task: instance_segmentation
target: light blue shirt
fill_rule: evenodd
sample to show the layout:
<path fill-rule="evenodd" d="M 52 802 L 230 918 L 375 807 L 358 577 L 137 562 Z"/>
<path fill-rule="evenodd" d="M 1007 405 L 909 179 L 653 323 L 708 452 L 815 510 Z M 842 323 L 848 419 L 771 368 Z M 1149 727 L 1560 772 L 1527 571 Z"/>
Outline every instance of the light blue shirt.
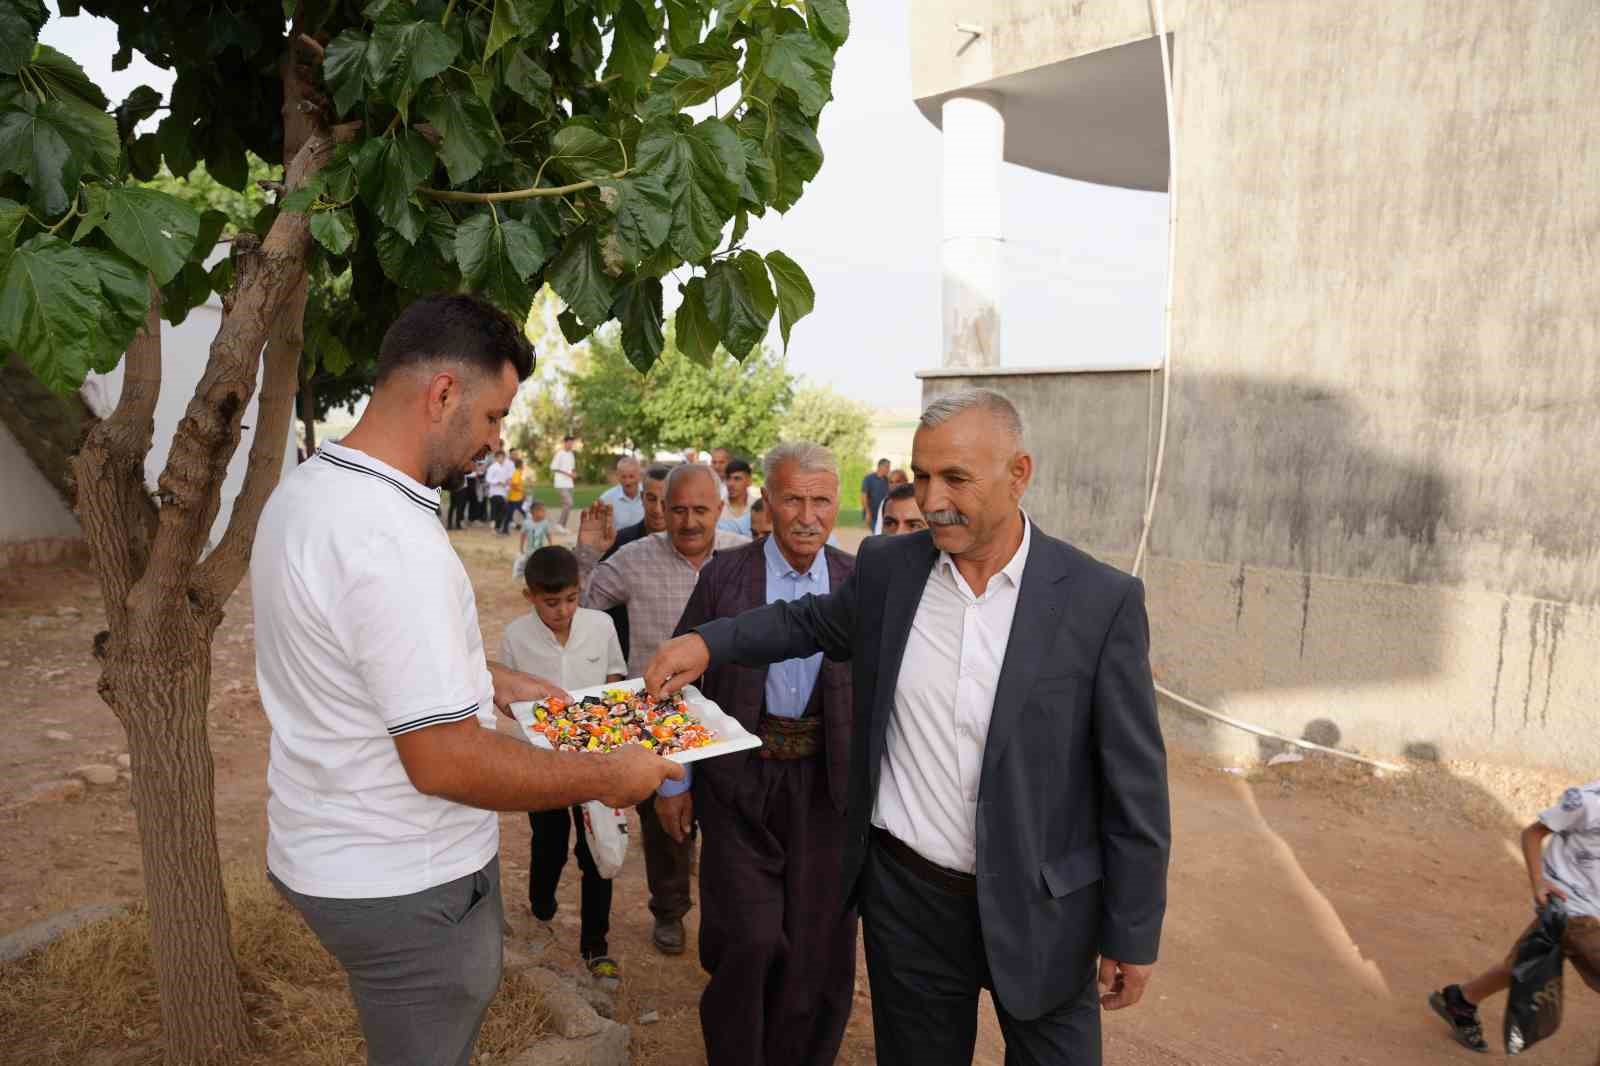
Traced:
<path fill-rule="evenodd" d="M 818 653 L 806 659 L 792 659 L 771 665 L 768 669 L 765 691 L 767 713 L 780 717 L 799 718 L 809 702 L 821 668 L 823 655 Z M 806 573 L 797 572 L 782 554 L 775 537 L 767 537 L 765 544 L 767 604 L 797 600 L 808 594 L 825 595 L 831 591 L 825 550 L 818 552 Z"/>
<path fill-rule="evenodd" d="M 637 495 L 631 498 L 625 494 L 621 485 L 614 485 L 600 496 L 600 501 L 610 505 L 613 511 L 613 525 L 618 531 L 645 521 L 645 512 L 642 500 L 643 494 L 642 485 L 637 488 Z"/>
<path fill-rule="evenodd" d="M 751 512 L 747 509 L 742 516 L 734 517 L 724 514 L 718 521 L 716 528 L 748 536 L 753 536 L 751 525 Z"/>
<path fill-rule="evenodd" d="M 769 666 L 765 687 L 765 711 L 775 716 L 797 718 L 802 716 L 810 700 L 820 672 L 823 655 L 818 653 L 808 658 L 787 660 Z M 799 573 L 782 555 L 775 537 L 766 537 L 764 546 L 767 604 L 797 600 L 808 594 L 824 595 L 831 591 L 826 553 L 819 550 L 807 572 Z M 675 796 L 689 790 L 692 784 L 692 767 L 685 767 L 686 773 L 682 781 L 665 781 L 658 790 L 663 797 Z"/>

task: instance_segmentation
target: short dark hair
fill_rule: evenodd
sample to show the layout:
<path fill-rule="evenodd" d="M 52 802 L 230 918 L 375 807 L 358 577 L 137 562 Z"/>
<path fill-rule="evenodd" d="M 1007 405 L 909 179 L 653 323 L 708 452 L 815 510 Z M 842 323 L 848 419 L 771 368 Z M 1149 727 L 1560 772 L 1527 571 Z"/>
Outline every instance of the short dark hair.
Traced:
<path fill-rule="evenodd" d="M 765 511 L 765 505 L 764 498 L 759 497 L 753 501 L 750 507 L 751 513 Z"/>
<path fill-rule="evenodd" d="M 742 458 L 732 458 L 726 465 L 724 475 L 729 475 L 737 473 L 752 474 L 752 469 L 750 463 Z"/>
<path fill-rule="evenodd" d="M 909 483 L 896 486 L 888 493 L 887 500 L 892 501 L 910 499 L 915 499 L 915 486 Z"/>
<path fill-rule="evenodd" d="M 577 439 L 574 435 L 568 434 L 563 437 L 563 443 L 571 441 L 575 441 Z"/>
<path fill-rule="evenodd" d="M 579 566 L 577 558 L 570 549 L 560 546 L 548 546 L 539 549 L 530 555 L 525 565 L 524 576 L 528 589 L 536 593 L 555 594 L 579 585 Z"/>
<path fill-rule="evenodd" d="M 887 465 L 892 465 L 888 458 L 880 458 L 876 465 L 880 466 Z"/>
<path fill-rule="evenodd" d="M 497 374 L 507 361 L 515 367 L 519 381 L 528 377 L 535 366 L 535 353 L 521 326 L 503 311 L 484 300 L 466 293 L 434 293 L 418 298 L 405 308 L 385 333 L 379 349 L 375 382 L 380 385 L 394 372 L 438 360 L 459 361 L 484 374 Z"/>
<path fill-rule="evenodd" d="M 529 508 L 530 512 L 534 510 L 545 509 L 546 505 L 543 500 L 535 499 L 531 500 Z"/>
<path fill-rule="evenodd" d="M 644 477 L 647 480 L 658 481 L 664 481 L 668 477 L 671 468 L 666 465 L 657 463 L 650 466 L 644 471 Z"/>

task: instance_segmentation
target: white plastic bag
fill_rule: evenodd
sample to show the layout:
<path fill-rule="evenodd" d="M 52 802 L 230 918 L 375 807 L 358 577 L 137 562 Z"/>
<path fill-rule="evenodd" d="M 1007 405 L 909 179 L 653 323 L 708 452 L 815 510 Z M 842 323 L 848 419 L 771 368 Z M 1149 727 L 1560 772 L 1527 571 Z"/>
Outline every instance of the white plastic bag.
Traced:
<path fill-rule="evenodd" d="M 583 827 L 588 847 L 601 878 L 612 879 L 621 870 L 626 856 L 628 841 L 627 819 L 623 811 L 610 807 L 599 801 L 592 801 L 582 804 Z"/>

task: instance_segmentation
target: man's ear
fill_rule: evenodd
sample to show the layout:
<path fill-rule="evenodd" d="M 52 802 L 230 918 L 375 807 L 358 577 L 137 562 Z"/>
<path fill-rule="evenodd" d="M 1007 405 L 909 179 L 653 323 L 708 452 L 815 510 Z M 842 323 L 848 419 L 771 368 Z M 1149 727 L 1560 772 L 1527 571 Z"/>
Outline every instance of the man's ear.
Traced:
<path fill-rule="evenodd" d="M 436 424 L 443 422 L 454 409 L 465 400 L 463 381 L 453 373 L 441 370 L 435 373 L 429 381 L 426 399 L 429 421 Z"/>
<path fill-rule="evenodd" d="M 1019 451 L 1012 458 L 1009 468 L 1012 495 L 1017 501 L 1021 500 L 1030 484 L 1034 468 L 1032 455 L 1024 451 Z"/>

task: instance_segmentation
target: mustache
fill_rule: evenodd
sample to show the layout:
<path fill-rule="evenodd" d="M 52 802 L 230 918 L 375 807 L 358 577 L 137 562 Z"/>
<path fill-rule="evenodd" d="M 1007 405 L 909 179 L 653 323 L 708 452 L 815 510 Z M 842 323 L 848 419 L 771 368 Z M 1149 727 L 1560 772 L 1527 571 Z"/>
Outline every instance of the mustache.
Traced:
<path fill-rule="evenodd" d="M 940 510 L 925 513 L 924 518 L 930 526 L 965 526 L 969 524 L 967 517 L 955 510 Z"/>
<path fill-rule="evenodd" d="M 820 524 L 803 524 L 797 523 L 789 527 L 789 531 L 791 535 L 822 535 L 823 529 Z"/>

